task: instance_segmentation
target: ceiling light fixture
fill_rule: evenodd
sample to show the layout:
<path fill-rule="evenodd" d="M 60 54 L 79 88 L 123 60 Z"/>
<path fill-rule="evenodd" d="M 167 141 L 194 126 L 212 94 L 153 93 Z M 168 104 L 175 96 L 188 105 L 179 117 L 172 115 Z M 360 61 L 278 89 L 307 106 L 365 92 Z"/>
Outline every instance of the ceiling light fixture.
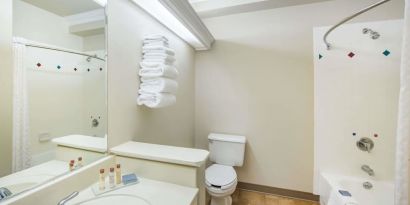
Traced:
<path fill-rule="evenodd" d="M 143 9 L 162 24 L 172 31 L 197 50 L 206 50 L 210 49 L 214 39 L 212 35 L 196 13 L 188 1 L 184 0 L 131 0 Z"/>

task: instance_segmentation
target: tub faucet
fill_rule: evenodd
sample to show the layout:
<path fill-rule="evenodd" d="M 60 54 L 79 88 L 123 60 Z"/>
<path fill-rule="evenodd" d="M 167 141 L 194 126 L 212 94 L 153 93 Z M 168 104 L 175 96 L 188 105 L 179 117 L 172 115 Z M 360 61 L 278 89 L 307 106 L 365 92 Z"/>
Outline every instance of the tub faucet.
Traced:
<path fill-rule="evenodd" d="M 375 174 L 373 169 L 372 169 L 367 165 L 363 165 L 362 164 L 361 169 L 365 172 L 370 176 L 374 176 Z"/>
<path fill-rule="evenodd" d="M 79 193 L 80 192 L 76 191 L 71 194 L 62 199 L 58 204 L 59 205 L 64 205 L 69 201 L 79 195 Z"/>

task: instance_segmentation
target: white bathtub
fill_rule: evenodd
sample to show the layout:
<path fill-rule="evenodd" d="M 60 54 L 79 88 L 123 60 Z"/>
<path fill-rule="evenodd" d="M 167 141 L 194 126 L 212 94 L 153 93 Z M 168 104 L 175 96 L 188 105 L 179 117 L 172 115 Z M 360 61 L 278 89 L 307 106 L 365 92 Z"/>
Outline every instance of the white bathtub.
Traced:
<path fill-rule="evenodd" d="M 394 185 L 393 181 L 380 181 L 370 180 L 366 178 L 361 178 L 345 176 L 341 176 L 323 173 L 322 172 L 320 182 L 320 201 L 321 205 L 394 205 Z M 370 182 L 374 187 L 370 189 L 365 189 L 363 186 L 363 182 Z M 339 193 L 339 189 L 340 190 L 348 191 L 352 195 L 351 197 L 345 196 Z"/>

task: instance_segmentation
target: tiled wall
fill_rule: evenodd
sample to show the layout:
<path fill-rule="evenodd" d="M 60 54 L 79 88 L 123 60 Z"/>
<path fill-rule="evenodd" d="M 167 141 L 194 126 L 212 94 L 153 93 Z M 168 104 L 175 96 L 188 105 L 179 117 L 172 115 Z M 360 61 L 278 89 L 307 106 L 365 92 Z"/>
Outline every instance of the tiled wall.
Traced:
<path fill-rule="evenodd" d="M 331 50 L 327 50 L 322 38 L 327 29 L 323 27 L 314 29 L 315 97 L 315 186 L 316 192 L 320 172 L 330 172 L 335 174 L 350 175 L 366 178 L 370 177 L 360 170 L 361 165 L 366 164 L 373 168 L 376 175 L 370 179 L 383 180 L 393 180 L 394 172 L 395 137 L 399 86 L 399 74 L 401 50 L 402 20 L 393 20 L 391 21 L 373 22 L 343 25 L 330 34 L 328 39 L 332 46 Z M 375 144 L 374 149 L 369 153 L 361 151 L 356 147 L 356 142 L 362 137 L 367 137 L 373 140 Z M 363 28 L 369 28 L 380 33 L 379 39 L 372 39 L 370 33 L 363 34 Z"/>

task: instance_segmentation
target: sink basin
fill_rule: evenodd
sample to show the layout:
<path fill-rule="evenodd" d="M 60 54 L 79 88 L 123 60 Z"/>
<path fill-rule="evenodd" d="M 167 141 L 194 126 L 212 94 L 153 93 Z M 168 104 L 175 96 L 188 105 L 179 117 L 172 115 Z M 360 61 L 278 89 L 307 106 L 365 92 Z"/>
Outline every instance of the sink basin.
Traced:
<path fill-rule="evenodd" d="M 122 194 L 113 194 L 111 195 L 105 195 L 87 200 L 74 204 L 77 205 L 93 205 L 112 204 L 131 205 L 152 205 L 148 201 L 140 197 L 134 195 Z"/>

